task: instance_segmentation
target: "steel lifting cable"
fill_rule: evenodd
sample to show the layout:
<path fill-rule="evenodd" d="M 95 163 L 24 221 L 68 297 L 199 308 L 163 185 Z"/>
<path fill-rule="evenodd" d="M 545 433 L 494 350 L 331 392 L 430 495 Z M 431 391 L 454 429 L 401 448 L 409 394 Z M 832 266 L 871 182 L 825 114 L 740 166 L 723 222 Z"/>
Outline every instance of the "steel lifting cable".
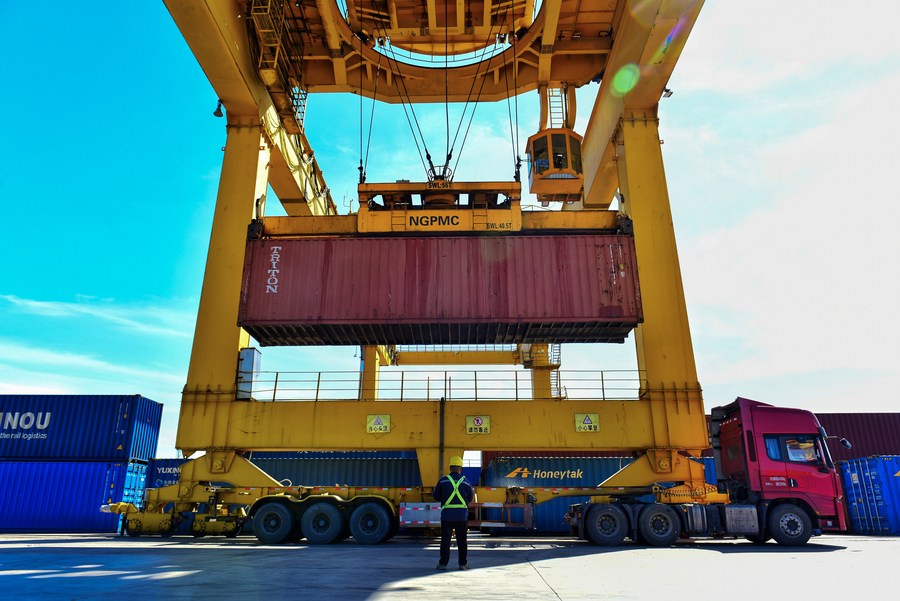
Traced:
<path fill-rule="evenodd" d="M 396 59 L 392 45 L 388 49 L 390 53 L 388 57 L 389 64 L 392 60 L 398 82 L 398 89 L 401 105 L 403 109 L 415 143 L 427 175 L 429 172 L 429 164 L 433 174 L 434 170 L 433 163 L 420 127 L 413 108 L 409 93 L 400 69 L 400 62 Z M 381 26 L 381 30 L 385 39 L 389 39 L 385 29 Z M 428 164 L 426 165 L 422 155 L 423 147 Z M 419 140 L 416 136 L 416 130 L 422 141 L 422 146 L 419 145 Z M 409 111 L 407 111 L 407 102 L 409 105 Z M 412 119 L 409 118 L 411 113 Z"/>
<path fill-rule="evenodd" d="M 514 34 L 513 41 L 513 74 L 515 117 L 515 131 L 513 134 L 513 117 L 510 113 L 510 133 L 513 148 L 514 158 L 514 181 L 520 182 L 521 178 L 520 170 L 521 164 L 519 141 L 519 125 L 518 102 L 518 88 L 517 47 L 518 36 Z M 508 84 L 508 69 L 504 72 L 507 88 L 507 97 L 508 113 L 510 109 L 510 98 Z M 515 15 L 515 0 L 513 0 L 512 7 Z"/>
<path fill-rule="evenodd" d="M 372 101 L 372 106 L 370 116 L 370 120 L 368 136 L 366 143 L 365 160 L 364 167 L 367 168 L 369 152 L 371 148 L 371 142 L 374 119 L 374 113 L 377 97 L 377 91 L 380 72 L 380 64 L 382 56 L 380 52 L 379 55 L 378 61 L 376 65 L 375 80 Z"/>
<path fill-rule="evenodd" d="M 476 108 L 483 91 L 487 78 L 487 73 L 495 55 L 491 55 L 488 60 L 485 70 L 485 75 L 482 79 L 478 94 L 475 100 L 475 106 L 470 116 L 462 142 L 460 145 L 460 152 L 454 166 L 454 171 L 458 166 L 462 153 L 462 149 L 465 145 L 474 117 Z M 509 7 L 507 7 L 502 19 L 504 21 L 509 12 Z M 489 39 L 493 31 L 493 25 L 492 25 L 487 38 Z M 464 118 L 465 112 L 464 112 L 460 122 L 460 128 Z M 478 77 L 478 69 L 476 69 L 475 77 Z M 466 106 L 468 105 L 469 99 L 467 99 Z M 474 90 L 474 78 L 472 88 Z M 456 132 L 458 137 L 459 128 Z M 471 95 L 471 88 L 470 93 Z"/>
<path fill-rule="evenodd" d="M 476 64 L 476 71 L 472 79 L 472 84 L 468 93 L 454 138 L 453 144 L 448 155 L 448 162 L 458 140 L 469 104 L 472 100 L 472 93 L 475 87 L 475 83 L 478 78 L 481 65 L 484 63 L 483 58 Z M 474 102 L 476 108 L 473 109 L 460 149 L 453 171 L 454 173 L 458 166 L 471 124 L 486 81 L 487 73 L 489 71 L 494 55 L 492 54 L 488 59 L 484 77 L 482 77 L 482 83 L 477 96 Z M 481 54 L 482 58 L 487 53 L 488 49 L 487 43 L 495 36 L 494 31 L 494 25 L 492 24 L 487 35 L 485 47 Z M 504 21 L 509 12 L 509 8 L 508 6 L 500 20 Z"/>
<path fill-rule="evenodd" d="M 449 0 L 445 4 L 445 58 L 444 62 L 445 86 L 445 130 L 446 134 L 445 143 L 446 156 L 443 168 L 442 177 L 448 180 L 452 177 L 447 171 L 452 154 L 449 137 L 450 136 L 449 101 L 449 5 Z"/>

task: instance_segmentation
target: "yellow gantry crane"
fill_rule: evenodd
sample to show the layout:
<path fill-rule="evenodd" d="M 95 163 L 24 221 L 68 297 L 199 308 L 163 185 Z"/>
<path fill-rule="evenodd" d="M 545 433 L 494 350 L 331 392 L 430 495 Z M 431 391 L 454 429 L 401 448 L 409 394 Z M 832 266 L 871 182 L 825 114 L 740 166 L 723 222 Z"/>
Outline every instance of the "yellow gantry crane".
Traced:
<path fill-rule="evenodd" d="M 226 110 L 227 140 L 187 381 L 183 393 L 176 445 L 187 456 L 204 453 L 183 467 L 179 484 L 149 492 L 143 508 L 125 507 L 130 533 L 169 531 L 186 511 L 195 514 L 194 532 L 236 534 L 241 522 L 265 500 L 274 541 L 303 536 L 327 543 L 329 520 L 345 525 L 363 542 L 379 542 L 380 531 L 366 538 L 370 516 L 395 518 L 399 503 L 427 501 L 430 488 L 381 491 L 285 487 L 245 459 L 245 452 L 265 450 L 416 450 L 424 485 L 438 480 L 444 459 L 468 449 L 521 449 L 618 450 L 636 453 L 638 459 L 603 485 L 605 489 L 649 487 L 657 481 L 679 482 L 699 497 L 708 493 L 701 466 L 687 459 L 709 446 L 702 396 L 695 365 L 659 139 L 658 103 L 703 4 L 701 0 L 542 0 L 370 0 L 164 0 Z M 609 336 L 594 328 L 554 335 L 509 334 L 513 351 L 398 351 L 394 344 L 494 344 L 499 334 L 430 334 L 431 338 L 400 340 L 327 331 L 328 339 L 364 347 L 360 393 L 346 399 L 308 402 L 247 400 L 238 393 L 238 352 L 251 346 L 251 330 L 260 344 L 322 344 L 299 327 L 249 324 L 244 309 L 252 245 L 381 237 L 423 236 L 533 236 L 614 234 L 632 241 L 641 277 L 637 297 L 642 317 Z M 542 117 L 538 133 L 529 141 L 529 180 L 538 200 L 559 210 L 530 213 L 522 210 L 519 181 L 462 183 L 436 168 L 423 183 L 360 183 L 358 213 L 339 216 L 304 131 L 307 94 L 349 92 L 388 103 L 463 102 L 477 85 L 480 101 L 494 101 L 531 91 L 539 93 Z M 378 396 L 378 369 L 383 365 L 458 364 L 471 362 L 521 364 L 532 369 L 533 395 L 520 402 L 486 399 L 396 403 Z M 637 398 L 567 398 L 550 385 L 558 366 L 550 349 L 560 342 L 619 341 L 633 335 L 641 377 Z M 600 87 L 584 137 L 574 133 L 575 89 L 599 81 Z M 288 216 L 268 218 L 264 212 L 266 186 L 271 186 Z M 473 416 L 489 416 L 490 431 L 475 434 L 467 426 Z M 521 501 L 505 491 L 482 490 L 480 500 Z M 389 415 L 389 429 L 372 432 L 372 416 Z M 577 416 L 591 416 L 600 426 L 590 430 L 577 427 Z M 413 55 L 437 56 L 433 67 L 404 59 Z M 449 62 L 472 52 L 475 60 Z M 613 271 L 628 272 L 623 261 Z"/>

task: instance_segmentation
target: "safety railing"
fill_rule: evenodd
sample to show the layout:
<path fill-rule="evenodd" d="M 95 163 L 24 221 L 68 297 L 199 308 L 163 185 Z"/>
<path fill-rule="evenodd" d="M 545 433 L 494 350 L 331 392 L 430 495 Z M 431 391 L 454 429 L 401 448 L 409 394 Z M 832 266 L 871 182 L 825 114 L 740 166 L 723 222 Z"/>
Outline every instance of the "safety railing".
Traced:
<path fill-rule="evenodd" d="M 557 371 L 559 381 L 543 394 L 533 391 L 532 372 L 528 370 L 397 370 L 383 367 L 378 376 L 377 390 L 364 385 L 363 373 L 354 371 L 322 372 L 283 372 L 262 371 L 251 374 L 241 372 L 245 383 L 252 378 L 252 398 L 257 401 L 322 401 L 345 400 L 416 401 L 436 401 L 444 398 L 450 401 L 523 401 L 539 399 L 631 400 L 637 399 L 642 389 L 646 389 L 645 374 L 631 370 L 561 370 Z"/>

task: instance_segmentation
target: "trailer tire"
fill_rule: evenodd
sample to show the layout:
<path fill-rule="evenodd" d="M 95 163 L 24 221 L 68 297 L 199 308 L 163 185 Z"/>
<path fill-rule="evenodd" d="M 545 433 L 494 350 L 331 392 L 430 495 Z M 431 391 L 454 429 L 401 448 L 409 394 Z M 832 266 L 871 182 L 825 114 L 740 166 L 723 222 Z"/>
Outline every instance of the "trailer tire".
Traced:
<path fill-rule="evenodd" d="M 357 507 L 350 516 L 350 531 L 355 540 L 360 544 L 369 545 L 381 543 L 389 537 L 392 531 L 392 517 L 387 509 L 380 502 L 367 502 Z"/>
<path fill-rule="evenodd" d="M 770 509 L 768 519 L 768 532 L 777 543 L 784 546 L 800 546 L 805 544 L 809 539 L 812 533 L 812 525 L 809 516 L 802 508 L 790 503 L 785 503 Z"/>
<path fill-rule="evenodd" d="M 681 524 L 676 511 L 667 505 L 659 503 L 654 503 L 646 507 L 640 514 L 639 525 L 640 536 L 647 545 L 660 547 L 673 545 L 681 536 Z"/>
<path fill-rule="evenodd" d="M 255 535 L 260 542 L 266 544 L 279 544 L 286 541 L 294 530 L 297 518 L 290 508 L 279 502 L 269 502 L 262 505 L 254 514 L 253 523 Z"/>
<path fill-rule="evenodd" d="M 313 504 L 305 511 L 301 520 L 301 529 L 309 544 L 328 544 L 338 541 L 344 528 L 344 517 L 339 509 L 333 504 L 326 502 L 319 502 Z"/>
<path fill-rule="evenodd" d="M 628 529 L 628 519 L 623 510 L 614 504 L 593 504 L 589 509 L 585 523 L 585 533 L 588 539 L 595 544 L 603 546 L 617 546 L 624 540 Z"/>

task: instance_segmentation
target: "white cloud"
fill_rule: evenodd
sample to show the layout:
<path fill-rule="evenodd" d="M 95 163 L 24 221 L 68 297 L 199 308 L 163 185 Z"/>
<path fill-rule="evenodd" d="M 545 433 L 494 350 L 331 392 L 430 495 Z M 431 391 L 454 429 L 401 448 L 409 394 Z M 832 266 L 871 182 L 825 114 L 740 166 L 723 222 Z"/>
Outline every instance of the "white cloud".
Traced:
<path fill-rule="evenodd" d="M 886 0 L 866 0 L 848 10 L 840 10 L 819 0 L 759 0 L 747 5 L 737 5 L 729 0 L 721 0 L 706 3 L 692 32 L 676 71 L 680 86 L 737 93 L 759 91 L 792 80 L 805 80 L 829 73 L 842 66 L 870 66 L 897 60 L 900 42 L 894 31 L 895 4 Z"/>
<path fill-rule="evenodd" d="M 14 295 L 0 295 L 0 299 L 4 300 L 17 312 L 54 318 L 79 319 L 87 317 L 101 321 L 108 322 L 127 330 L 140 333 L 181 338 L 188 338 L 192 336 L 195 317 L 190 313 L 157 306 L 127 306 L 107 300 L 98 301 L 93 297 L 78 294 L 77 302 L 53 301 L 42 301 L 21 298 Z"/>
<path fill-rule="evenodd" d="M 900 336 L 900 324 L 891 308 L 896 297 L 896 265 L 900 264 L 900 245 L 895 230 L 900 215 L 892 176 L 896 168 L 892 146 L 900 129 L 887 115 L 893 114 L 892 98 L 900 94 L 900 72 L 870 82 L 865 90 L 849 90 L 835 102 L 829 115 L 798 133 L 770 140 L 747 166 L 757 177 L 777 183 L 771 198 L 761 199 L 760 206 L 737 224 L 716 229 L 682 244 L 682 263 L 697 340 L 698 362 L 705 358 L 707 383 L 758 381 L 762 387 L 788 375 L 810 387 L 810 374 L 829 383 L 814 402 L 832 405 L 850 389 L 860 398 L 887 402 L 900 381 L 896 365 L 894 343 Z"/>
<path fill-rule="evenodd" d="M 121 362 L 110 362 L 93 357 L 85 353 L 70 353 L 32 346 L 26 346 L 9 339 L 0 339 L 0 360 L 5 363 L 10 375 L 16 370 L 9 366 L 40 366 L 53 369 L 52 373 L 57 373 L 61 370 L 72 370 L 82 378 L 94 377 L 99 381 L 113 381 L 123 384 L 123 378 L 152 381 L 156 387 L 162 384 L 169 385 L 183 386 L 182 376 L 158 370 L 151 370 L 125 365 Z M 35 376 L 30 382 L 47 382 L 44 378 Z M 43 370 L 34 370 L 33 374 L 44 373 Z M 26 380 L 26 386 L 33 386 Z M 11 380 L 5 379 L 8 386 Z"/>

